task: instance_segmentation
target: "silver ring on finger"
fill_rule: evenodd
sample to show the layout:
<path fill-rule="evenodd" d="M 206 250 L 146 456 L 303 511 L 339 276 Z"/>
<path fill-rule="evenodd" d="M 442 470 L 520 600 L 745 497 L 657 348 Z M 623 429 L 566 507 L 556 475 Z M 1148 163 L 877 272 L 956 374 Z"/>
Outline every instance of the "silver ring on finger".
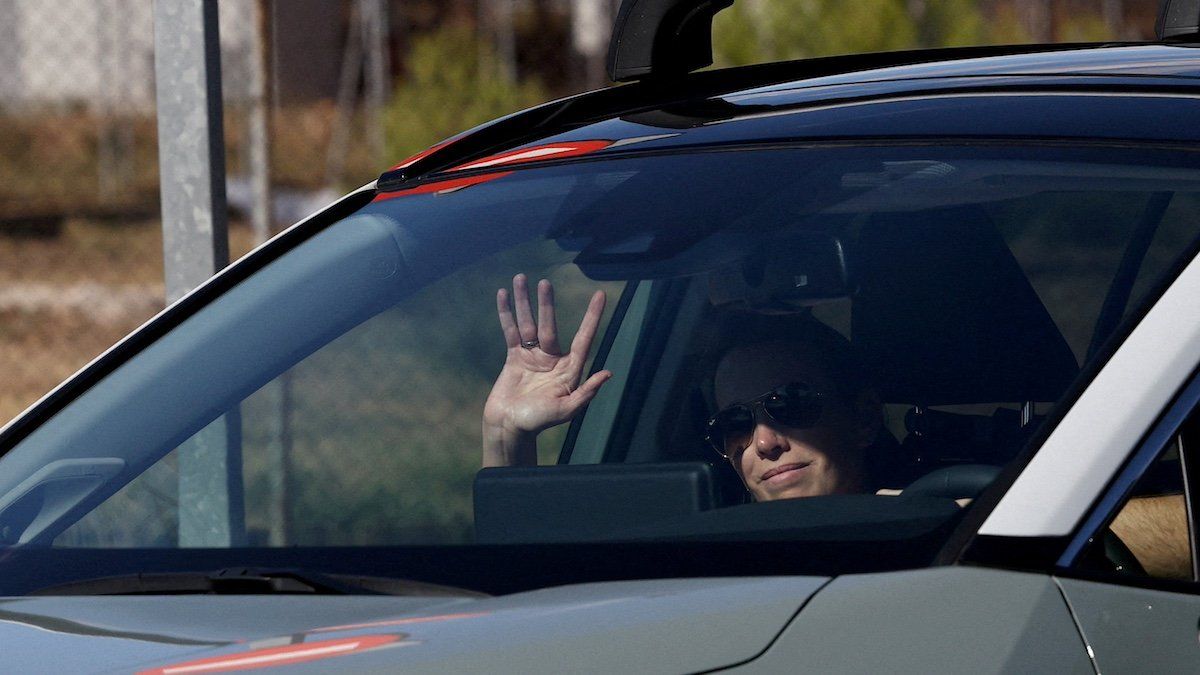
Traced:
<path fill-rule="evenodd" d="M 520 343 L 521 347 L 527 350 L 531 350 L 539 346 L 539 340 L 536 338 L 534 338 L 529 340 L 525 340 Z"/>

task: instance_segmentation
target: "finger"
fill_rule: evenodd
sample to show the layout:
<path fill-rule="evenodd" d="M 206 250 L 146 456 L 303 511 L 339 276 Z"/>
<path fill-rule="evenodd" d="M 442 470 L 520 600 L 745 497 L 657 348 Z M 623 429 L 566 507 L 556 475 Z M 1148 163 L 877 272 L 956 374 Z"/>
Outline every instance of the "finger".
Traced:
<path fill-rule="evenodd" d="M 613 377 L 613 373 L 607 370 L 603 370 L 595 373 L 588 378 L 582 385 L 569 395 L 568 400 L 570 405 L 573 410 L 577 410 L 588 404 L 596 395 L 603 384 Z"/>
<path fill-rule="evenodd" d="M 597 331 L 604 310 L 606 299 L 603 291 L 596 291 L 593 295 L 577 332 L 572 342 L 571 353 L 582 360 L 586 358 Z"/>
<path fill-rule="evenodd" d="M 537 328 L 532 313 L 526 276 L 518 273 L 513 280 L 513 302 L 515 309 L 517 325 L 521 341 L 528 341 L 537 338 Z"/>
<path fill-rule="evenodd" d="M 519 346 L 520 340 L 520 335 L 510 306 L 508 290 L 502 288 L 498 290 L 496 298 L 499 320 L 507 348 L 511 348 Z"/>
<path fill-rule="evenodd" d="M 538 307 L 537 326 L 538 338 L 541 349 L 549 354 L 557 355 L 561 353 L 557 339 L 556 317 L 553 287 L 550 281 L 543 279 L 538 283 Z"/>

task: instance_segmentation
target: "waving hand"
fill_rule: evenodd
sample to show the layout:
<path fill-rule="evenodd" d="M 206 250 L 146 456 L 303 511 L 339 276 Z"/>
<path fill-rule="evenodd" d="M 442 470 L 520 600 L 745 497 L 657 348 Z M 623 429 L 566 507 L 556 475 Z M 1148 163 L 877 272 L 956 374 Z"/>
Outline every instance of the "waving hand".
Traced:
<path fill-rule="evenodd" d="M 484 465 L 536 464 L 536 434 L 545 429 L 570 420 L 592 400 L 602 384 L 613 375 L 608 371 L 600 371 L 580 383 L 588 354 L 598 329 L 605 305 L 605 295 L 601 290 L 594 293 L 569 349 L 564 352 L 560 346 L 557 332 L 553 285 L 547 280 L 540 281 L 537 288 L 538 316 L 534 319 L 525 275 L 519 274 L 514 278 L 512 293 L 505 289 L 497 291 L 497 312 L 507 348 L 506 360 L 486 402 L 484 412 Z"/>

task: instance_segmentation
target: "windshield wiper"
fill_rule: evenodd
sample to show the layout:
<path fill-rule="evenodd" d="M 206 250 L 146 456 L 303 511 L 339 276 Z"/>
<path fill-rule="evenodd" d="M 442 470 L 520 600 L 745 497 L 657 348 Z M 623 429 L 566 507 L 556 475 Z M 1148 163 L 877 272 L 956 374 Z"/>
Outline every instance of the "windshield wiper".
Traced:
<path fill-rule="evenodd" d="M 405 579 L 324 574 L 310 570 L 236 567 L 207 572 L 143 573 L 81 580 L 51 586 L 33 591 L 28 595 L 132 595 L 155 594 L 209 594 L 232 595 L 272 594 L 320 595 L 381 595 L 485 597 L 487 593 Z"/>

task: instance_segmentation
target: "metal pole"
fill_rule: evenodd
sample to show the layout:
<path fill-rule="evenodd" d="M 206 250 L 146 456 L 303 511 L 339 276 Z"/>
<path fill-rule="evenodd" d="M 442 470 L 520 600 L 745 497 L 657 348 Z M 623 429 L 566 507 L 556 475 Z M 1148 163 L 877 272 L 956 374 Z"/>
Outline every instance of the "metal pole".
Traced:
<path fill-rule="evenodd" d="M 346 161 L 350 136 L 355 94 L 359 76 L 363 69 L 363 50 L 362 31 L 360 27 L 361 14 L 359 10 L 359 3 L 355 2 L 351 7 L 351 14 L 340 71 L 334 118 L 328 148 L 325 180 L 327 185 L 336 186 L 341 181 Z"/>
<path fill-rule="evenodd" d="M 268 23 L 270 7 L 263 7 L 271 0 L 259 0 L 250 5 L 256 29 L 253 34 L 252 55 L 249 83 L 250 105 L 248 125 L 249 165 L 252 196 L 251 224 L 256 245 L 269 239 L 272 229 L 272 197 L 270 177 L 269 69 L 268 58 L 270 39 Z"/>
<path fill-rule="evenodd" d="M 160 171 L 164 248 L 164 266 L 167 302 L 174 302 L 229 263 L 219 44 L 217 20 L 217 0 L 156 0 L 155 5 L 155 55 Z"/>
<path fill-rule="evenodd" d="M 156 0 L 154 5 L 157 108 L 166 296 L 169 303 L 179 298 L 229 263 L 226 211 L 225 176 L 217 0 Z M 240 448 L 240 417 L 236 411 L 214 421 L 179 447 L 179 546 L 221 547 L 241 545 L 245 537 Z"/>
<path fill-rule="evenodd" d="M 365 66 L 367 122 L 366 137 L 376 166 L 386 166 L 387 155 L 383 120 L 389 92 L 390 76 L 390 61 L 388 51 L 389 38 L 387 8 L 383 0 L 362 0 L 362 8 L 363 44 L 367 45 Z"/>
<path fill-rule="evenodd" d="M 269 493 L 268 518 L 268 543 L 272 546 L 287 546 L 295 543 L 293 529 L 291 502 L 291 457 L 293 449 L 292 426 L 291 422 L 293 407 L 293 376 L 290 369 L 270 384 L 277 414 L 269 418 L 272 423 L 268 429 L 269 439 L 267 453 Z"/>
<path fill-rule="evenodd" d="M 518 77 L 516 50 L 515 23 L 514 18 L 515 11 L 514 0 L 498 0 L 499 8 L 497 19 L 497 37 L 499 58 L 503 74 L 510 82 L 516 82 Z"/>
<path fill-rule="evenodd" d="M 96 44 L 99 53 L 100 71 L 109 83 L 107 90 L 101 95 L 96 97 L 96 103 L 93 107 L 97 125 L 97 146 L 98 194 L 104 202 L 111 202 L 119 184 L 117 176 L 117 159 L 115 123 L 116 109 L 119 99 L 114 98 L 114 90 L 120 80 L 116 65 L 120 53 L 116 48 L 115 24 L 120 13 L 111 6 L 101 9 Z"/>
<path fill-rule="evenodd" d="M 572 36 L 575 49 L 582 56 L 584 75 L 583 86 L 592 89 L 603 87 L 606 82 L 606 77 L 604 60 L 607 46 L 607 38 L 611 31 L 611 3 L 604 0 L 574 0 L 572 4 Z"/>
<path fill-rule="evenodd" d="M 1036 43 L 1048 43 L 1054 40 L 1053 21 L 1053 9 L 1051 0 L 1021 0 L 1016 6 L 1026 28 L 1029 32 L 1031 40 Z"/>
<path fill-rule="evenodd" d="M 274 15 L 274 0 L 256 0 L 251 8 L 256 29 L 253 36 L 251 73 L 249 83 L 251 101 L 249 120 L 249 159 L 253 200 L 251 217 L 255 243 L 260 245 L 269 238 L 274 228 L 273 203 L 270 175 L 271 106 L 275 83 L 272 74 L 274 68 L 272 31 Z M 291 543 L 290 473 L 291 375 L 289 370 L 268 384 L 262 390 L 275 404 L 275 414 L 266 415 L 267 427 L 266 462 L 268 477 L 268 543 L 273 546 L 284 546 Z"/>
<path fill-rule="evenodd" d="M 1126 32 L 1124 24 L 1124 5 L 1123 0 L 1103 0 L 1102 5 L 1102 15 L 1110 31 L 1110 39 L 1126 39 Z"/>

